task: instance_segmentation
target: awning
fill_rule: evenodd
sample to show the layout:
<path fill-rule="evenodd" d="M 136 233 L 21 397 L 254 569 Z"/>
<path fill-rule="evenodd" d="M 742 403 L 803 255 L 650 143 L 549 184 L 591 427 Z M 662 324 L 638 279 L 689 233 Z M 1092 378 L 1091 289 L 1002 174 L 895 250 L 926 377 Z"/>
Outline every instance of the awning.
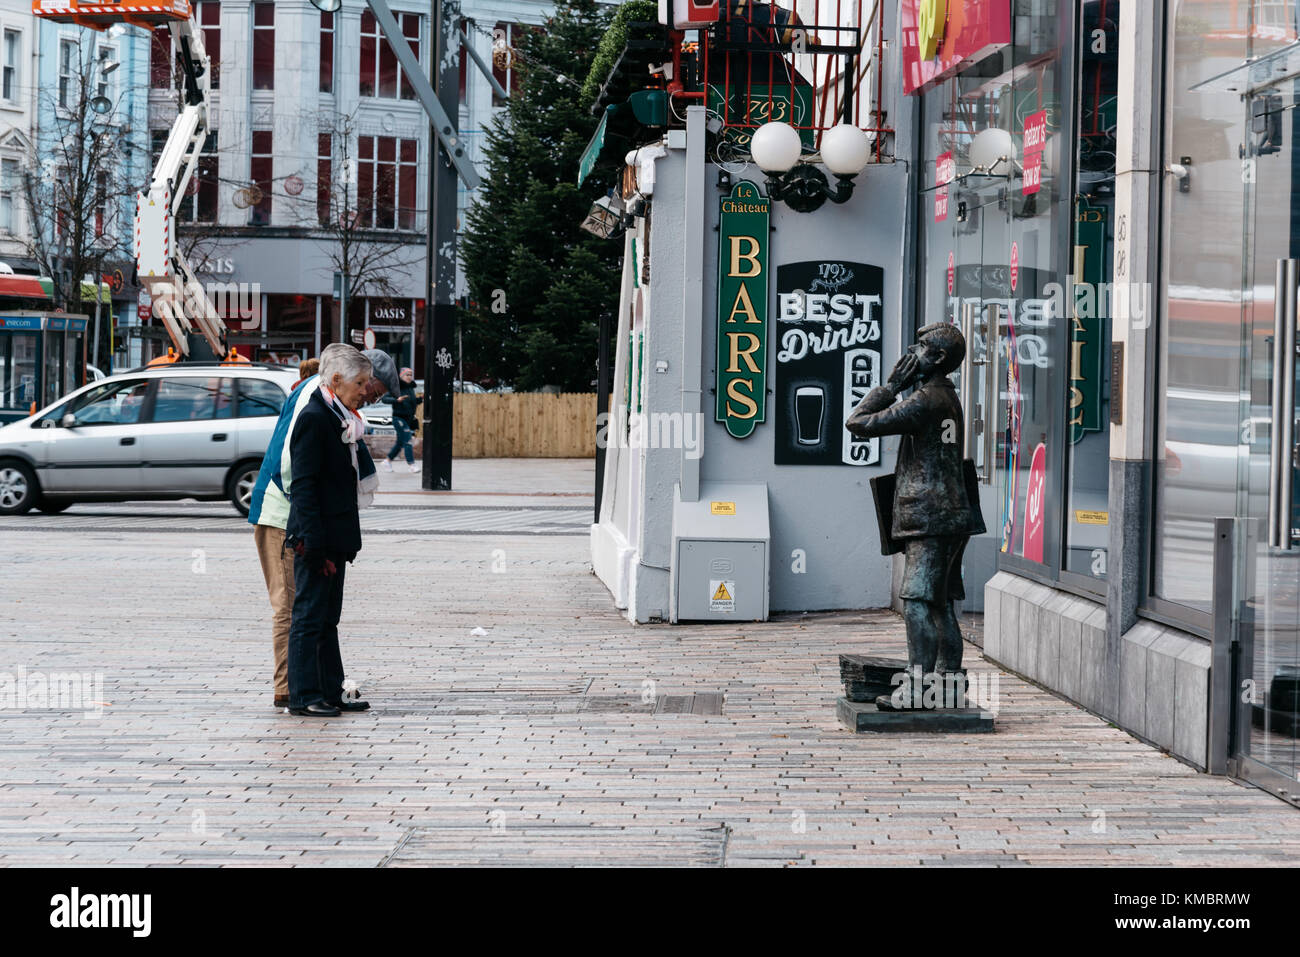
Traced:
<path fill-rule="evenodd" d="M 40 279 L 32 275 L 0 274 L 0 296 L 31 298 L 50 298 L 49 293 Z"/>
<path fill-rule="evenodd" d="M 83 281 L 80 285 L 80 301 L 84 303 L 88 301 L 93 303 L 95 299 L 95 288 L 93 283 Z M 104 304 L 111 304 L 111 290 L 108 284 L 102 282 L 99 284 L 100 290 L 100 302 Z M 44 291 L 44 296 L 53 299 L 53 281 L 44 277 L 40 279 L 40 284 Z"/>

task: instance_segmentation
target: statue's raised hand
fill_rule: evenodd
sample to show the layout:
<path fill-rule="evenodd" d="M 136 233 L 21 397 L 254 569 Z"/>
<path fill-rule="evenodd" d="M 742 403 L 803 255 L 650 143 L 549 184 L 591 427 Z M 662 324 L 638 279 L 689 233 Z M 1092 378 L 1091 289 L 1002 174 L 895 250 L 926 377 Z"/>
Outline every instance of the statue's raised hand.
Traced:
<path fill-rule="evenodd" d="M 901 357 L 892 370 L 886 384 L 889 389 L 896 395 L 908 388 L 915 380 L 919 372 L 920 364 L 918 357 L 909 351 Z"/>

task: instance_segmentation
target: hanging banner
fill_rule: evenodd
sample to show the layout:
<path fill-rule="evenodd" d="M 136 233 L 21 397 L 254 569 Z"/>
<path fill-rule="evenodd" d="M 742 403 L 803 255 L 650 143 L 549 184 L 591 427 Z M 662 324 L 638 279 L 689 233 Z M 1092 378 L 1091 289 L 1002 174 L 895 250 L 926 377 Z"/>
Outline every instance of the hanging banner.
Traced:
<path fill-rule="evenodd" d="M 822 260 L 785 264 L 777 267 L 777 292 L 775 388 L 775 465 L 872 465 L 880 463 L 880 438 L 856 439 L 843 426 L 850 412 L 881 379 L 881 314 L 884 274 L 882 267 L 855 262 Z"/>
<path fill-rule="evenodd" d="M 716 421 L 723 423 L 732 437 L 747 438 L 766 417 L 767 267 L 770 203 L 753 182 L 741 181 L 721 201 L 719 224 L 717 353 L 716 358 Z"/>

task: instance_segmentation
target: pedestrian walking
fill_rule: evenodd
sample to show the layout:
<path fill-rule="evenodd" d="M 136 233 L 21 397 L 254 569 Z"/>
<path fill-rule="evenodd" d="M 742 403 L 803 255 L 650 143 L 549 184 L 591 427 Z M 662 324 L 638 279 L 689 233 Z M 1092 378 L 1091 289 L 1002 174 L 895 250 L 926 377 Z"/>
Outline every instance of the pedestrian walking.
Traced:
<path fill-rule="evenodd" d="M 365 422 L 357 412 L 371 394 L 372 362 L 351 346 L 322 353 L 318 385 L 299 416 L 289 444 L 293 483 L 285 544 L 295 551 L 294 572 L 295 592 L 289 642 L 289 713 L 313 717 L 334 717 L 345 711 L 362 711 L 369 707 L 368 702 L 342 699 L 343 672 L 337 627 L 341 616 L 346 568 L 362 548 L 358 507 L 372 495 L 378 479 L 363 441 Z"/>
<path fill-rule="evenodd" d="M 392 422 L 396 432 L 396 440 L 382 464 L 385 471 L 392 471 L 392 463 L 399 453 L 403 453 L 410 472 L 420 472 L 420 466 L 415 464 L 412 440 L 416 428 L 417 400 L 413 369 L 408 366 L 401 369 L 398 393 L 386 397 L 384 401 L 393 403 Z"/>

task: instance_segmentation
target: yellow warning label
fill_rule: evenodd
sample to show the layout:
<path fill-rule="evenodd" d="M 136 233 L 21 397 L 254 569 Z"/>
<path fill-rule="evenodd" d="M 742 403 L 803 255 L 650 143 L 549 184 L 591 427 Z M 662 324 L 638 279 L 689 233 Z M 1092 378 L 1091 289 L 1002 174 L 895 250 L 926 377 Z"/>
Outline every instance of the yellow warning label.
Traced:
<path fill-rule="evenodd" d="M 1075 510 L 1075 519 L 1077 523 L 1091 525 L 1108 525 L 1108 512 L 1102 511 Z"/>
<path fill-rule="evenodd" d="M 736 506 L 734 501 L 713 501 L 710 503 L 712 515 L 721 515 L 732 516 L 736 515 Z"/>
<path fill-rule="evenodd" d="M 710 612 L 732 613 L 736 611 L 735 604 L 736 584 L 735 580 L 710 580 L 709 585 L 709 608 Z"/>

